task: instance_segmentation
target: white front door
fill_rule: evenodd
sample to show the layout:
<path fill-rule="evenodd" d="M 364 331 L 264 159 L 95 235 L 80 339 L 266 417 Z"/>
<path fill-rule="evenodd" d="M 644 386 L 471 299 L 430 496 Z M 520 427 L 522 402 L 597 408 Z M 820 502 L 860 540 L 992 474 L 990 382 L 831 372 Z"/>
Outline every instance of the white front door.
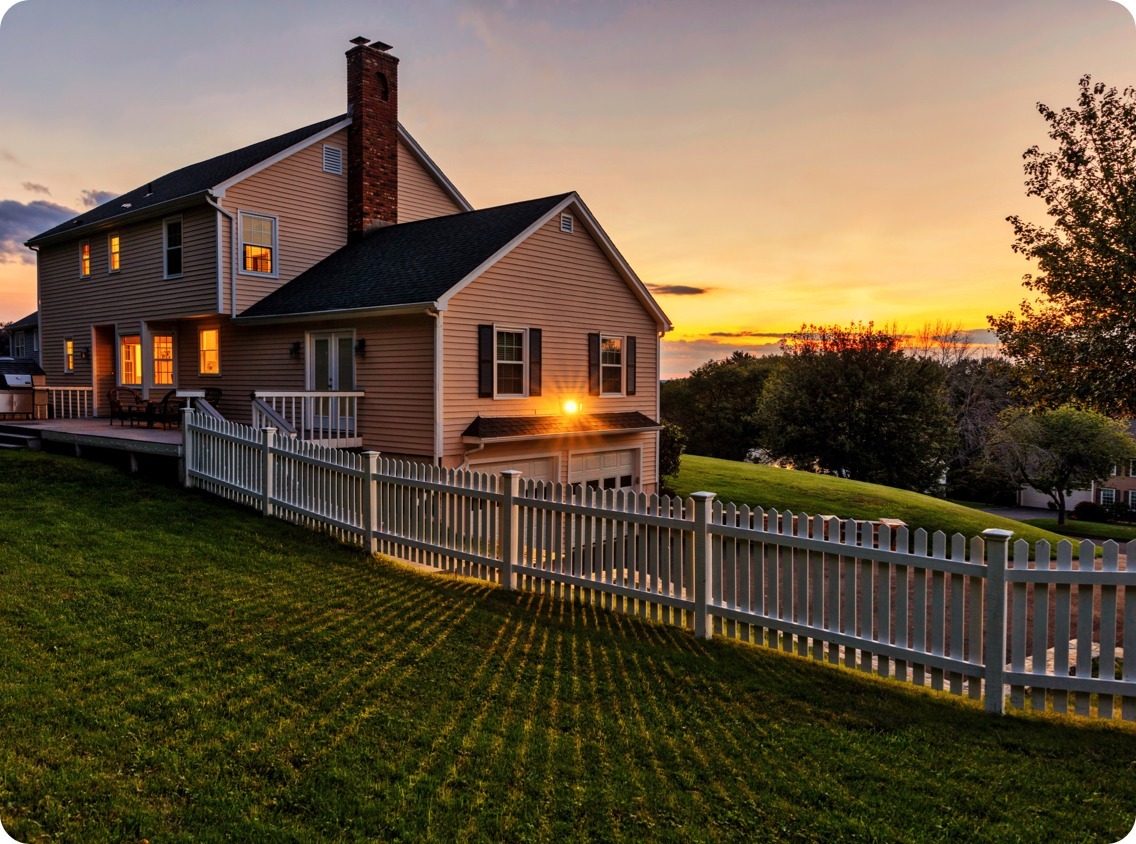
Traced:
<path fill-rule="evenodd" d="M 309 350 L 308 389 L 317 392 L 328 392 L 353 391 L 355 387 L 354 348 L 354 333 L 350 331 L 309 333 L 308 346 Z M 349 403 L 334 397 L 317 397 L 310 399 L 305 415 L 305 423 L 312 431 L 337 431 L 341 435 L 355 430 L 355 420 L 344 413 Z"/>

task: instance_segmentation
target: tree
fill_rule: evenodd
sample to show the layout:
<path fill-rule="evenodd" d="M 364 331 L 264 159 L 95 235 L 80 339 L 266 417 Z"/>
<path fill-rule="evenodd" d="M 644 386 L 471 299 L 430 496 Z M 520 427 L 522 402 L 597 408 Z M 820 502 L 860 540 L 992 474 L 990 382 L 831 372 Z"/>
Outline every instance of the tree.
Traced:
<path fill-rule="evenodd" d="M 803 326 L 801 332 L 783 341 L 783 363 L 767 382 L 759 407 L 762 443 L 773 456 L 791 461 L 795 466 L 850 478 L 921 491 L 930 490 L 941 480 L 953 437 L 952 420 L 945 393 L 945 369 L 935 361 L 905 354 L 898 331 L 876 330 L 871 323 L 840 327 Z"/>
<path fill-rule="evenodd" d="M 1077 106 L 1054 110 L 1039 102 L 1038 111 L 1049 125 L 1049 137 L 1058 144 L 1056 150 L 1042 151 L 1036 144 L 1024 153 L 1027 195 L 1042 198 L 1052 219 L 1049 227 L 1028 223 L 1016 215 L 1007 218 L 1016 233 L 1013 250 L 1037 262 L 1038 274 L 1024 275 L 1024 286 L 1040 295 L 1036 302 L 1022 301 L 1020 317 L 1010 313 L 988 318 L 1007 355 L 1027 366 L 1031 401 L 1051 408 L 1070 401 L 1116 416 L 1136 416 L 1136 88 L 1107 88 L 1086 75 L 1081 79 Z"/>
<path fill-rule="evenodd" d="M 1029 485 L 1049 496 L 1056 506 L 1059 524 L 1064 524 L 1066 496 L 1076 489 L 1087 488 L 1111 477 L 1113 466 L 1136 456 L 1136 445 L 1124 425 L 1100 413 L 1065 405 L 1056 409 L 1029 411 L 1013 407 L 1002 413 L 1003 428 L 992 442 L 993 453 L 1019 483 Z"/>
<path fill-rule="evenodd" d="M 686 434 L 688 451 L 699 455 L 736 460 L 743 460 L 749 451 L 759 445 L 757 425 L 754 416 L 765 381 L 778 364 L 777 357 L 760 357 L 739 351 L 724 360 L 710 361 L 694 370 L 687 378 L 668 381 L 662 385 L 660 402 L 662 419 L 678 424 Z"/>
<path fill-rule="evenodd" d="M 664 422 L 660 431 L 658 460 L 659 464 L 658 474 L 664 492 L 670 489 L 667 479 L 676 476 L 680 469 L 681 457 L 686 445 L 686 437 L 681 427 L 672 423 Z"/>

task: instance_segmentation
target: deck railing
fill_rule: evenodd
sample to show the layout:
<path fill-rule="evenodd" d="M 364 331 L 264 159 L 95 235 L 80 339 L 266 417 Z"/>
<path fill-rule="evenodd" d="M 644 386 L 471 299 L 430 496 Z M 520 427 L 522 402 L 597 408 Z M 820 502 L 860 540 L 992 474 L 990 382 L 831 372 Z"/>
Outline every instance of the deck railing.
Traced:
<path fill-rule="evenodd" d="M 376 552 L 499 583 L 504 587 L 574 598 L 692 629 L 698 635 L 736 638 L 932 689 L 982 700 L 991 713 L 1007 706 L 1136 721 L 1136 573 L 1126 563 L 1136 557 L 1136 543 L 1106 542 L 1099 562 L 1092 543 L 1045 543 L 1009 542 L 1009 531 L 989 530 L 973 539 L 868 522 L 724 505 L 707 492 L 686 499 L 527 481 L 516 472 L 486 475 L 316 447 L 301 440 L 189 413 L 185 425 L 186 483 L 255 506 L 264 513 L 322 529 Z"/>
<path fill-rule="evenodd" d="M 361 447 L 363 442 L 358 428 L 358 409 L 360 400 L 366 395 L 361 391 L 255 391 L 252 395 L 253 400 L 252 417 L 253 427 L 277 427 L 277 419 L 282 419 L 292 428 L 299 439 L 339 448 Z M 258 401 L 271 410 L 268 414 L 258 405 Z"/>
<path fill-rule="evenodd" d="M 48 386 L 48 403 L 52 416 L 57 419 L 74 418 L 89 418 L 94 416 L 94 389 L 89 386 Z"/>

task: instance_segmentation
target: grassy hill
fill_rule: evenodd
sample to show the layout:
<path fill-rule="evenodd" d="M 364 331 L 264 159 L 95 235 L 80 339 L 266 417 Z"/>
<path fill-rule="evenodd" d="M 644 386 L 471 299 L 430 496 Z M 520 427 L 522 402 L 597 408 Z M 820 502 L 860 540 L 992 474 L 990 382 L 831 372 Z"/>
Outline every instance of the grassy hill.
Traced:
<path fill-rule="evenodd" d="M 878 485 L 810 473 L 685 454 L 674 488 L 684 496 L 700 490 L 714 491 L 722 501 L 813 514 L 832 514 L 845 518 L 867 519 L 890 518 L 901 519 L 913 529 L 922 527 L 930 532 L 941 530 L 949 535 L 958 532 L 970 537 L 988 528 L 1009 529 L 1032 544 L 1043 539 L 1055 544 L 1063 538 L 1053 532 L 925 495 Z"/>

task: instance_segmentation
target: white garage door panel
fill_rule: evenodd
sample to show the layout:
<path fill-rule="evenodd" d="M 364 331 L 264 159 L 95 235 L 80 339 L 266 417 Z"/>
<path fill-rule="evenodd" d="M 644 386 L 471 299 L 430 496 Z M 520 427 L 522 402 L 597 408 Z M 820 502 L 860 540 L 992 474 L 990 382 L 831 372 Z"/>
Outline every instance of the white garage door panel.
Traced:
<path fill-rule="evenodd" d="M 557 474 L 556 459 L 552 457 L 518 459 L 477 463 L 471 463 L 469 467 L 472 471 L 495 474 L 508 470 L 521 471 L 523 480 L 557 481 Z"/>
<path fill-rule="evenodd" d="M 639 453 L 637 449 L 625 449 L 571 455 L 569 465 L 569 483 L 585 483 L 589 481 L 601 481 L 606 478 L 624 479 L 628 476 L 632 477 L 632 485 L 638 478 L 638 457 Z"/>

